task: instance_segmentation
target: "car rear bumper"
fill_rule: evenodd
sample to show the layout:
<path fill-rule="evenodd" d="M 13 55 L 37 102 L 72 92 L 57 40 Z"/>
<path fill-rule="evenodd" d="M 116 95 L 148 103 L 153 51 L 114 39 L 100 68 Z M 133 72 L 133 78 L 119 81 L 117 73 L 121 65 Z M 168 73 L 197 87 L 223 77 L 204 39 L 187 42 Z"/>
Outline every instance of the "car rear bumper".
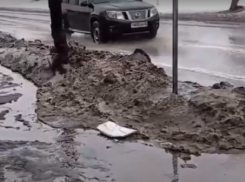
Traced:
<path fill-rule="evenodd" d="M 106 19 L 103 23 L 104 27 L 109 35 L 112 34 L 137 34 L 149 32 L 153 31 L 157 31 L 159 27 L 159 18 L 160 17 L 156 16 L 149 19 L 140 21 L 138 22 L 144 22 L 146 21 L 148 25 L 146 26 L 148 27 L 135 28 L 131 28 L 131 24 L 135 22 L 137 21 L 125 21 Z"/>

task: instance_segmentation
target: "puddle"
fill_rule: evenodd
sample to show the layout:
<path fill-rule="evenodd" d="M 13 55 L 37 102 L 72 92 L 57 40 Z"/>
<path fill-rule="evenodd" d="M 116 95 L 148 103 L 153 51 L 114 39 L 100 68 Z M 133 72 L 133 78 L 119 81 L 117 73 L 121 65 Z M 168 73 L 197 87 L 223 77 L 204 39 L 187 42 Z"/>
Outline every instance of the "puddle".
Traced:
<path fill-rule="evenodd" d="M 228 182 L 233 181 L 240 182 L 244 181 L 245 175 L 243 172 L 245 165 L 245 155 L 228 155 L 208 154 L 204 154 L 200 157 L 196 157 L 192 156 L 191 160 L 187 162 L 188 166 L 195 166 L 188 168 L 183 168 L 184 161 L 169 153 L 166 153 L 163 149 L 147 146 L 143 143 L 119 143 L 115 141 L 107 140 L 101 137 L 97 136 L 95 131 L 87 131 L 85 132 L 78 130 L 74 133 L 73 145 L 75 146 L 72 150 L 74 155 L 79 154 L 75 160 L 82 163 L 88 168 L 83 170 L 85 179 L 99 179 L 99 181 L 110 181 L 123 182 L 127 181 L 134 182 L 147 182 L 151 181 L 160 182 L 164 181 L 167 182 L 177 181 L 184 182 L 196 181 L 201 182 L 213 181 L 218 182 Z"/>
<path fill-rule="evenodd" d="M 5 111 L 9 112 L 5 115 L 6 120 L 0 120 L 0 136 L 1 140 L 9 140 L 33 141 L 37 140 L 43 142 L 53 142 L 53 138 L 57 135 L 57 131 L 49 127 L 37 122 L 32 122 L 36 120 L 35 112 L 36 92 L 37 89 L 32 83 L 28 82 L 19 75 L 17 74 L 13 74 L 10 70 L 0 67 L 0 75 L 1 85 L 0 90 L 1 92 L 0 97 L 3 97 L 7 95 L 12 94 L 17 96 L 20 95 L 20 96 L 16 102 L 8 103 L 0 106 L 0 113 Z M 24 119 L 16 121 L 16 116 Z M 11 74 L 11 77 L 7 76 Z M 3 83 L 7 83 L 4 86 Z"/>

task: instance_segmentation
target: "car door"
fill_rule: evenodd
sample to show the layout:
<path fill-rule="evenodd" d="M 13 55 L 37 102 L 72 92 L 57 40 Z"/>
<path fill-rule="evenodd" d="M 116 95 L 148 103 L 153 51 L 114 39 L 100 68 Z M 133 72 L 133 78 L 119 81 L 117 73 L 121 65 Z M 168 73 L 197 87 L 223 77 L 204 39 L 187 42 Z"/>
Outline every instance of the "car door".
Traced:
<path fill-rule="evenodd" d="M 78 10 L 77 12 L 78 2 L 80 0 L 69 0 L 68 4 L 66 4 L 67 8 L 66 10 L 68 21 L 69 19 L 70 28 L 73 29 L 79 30 L 79 20 L 77 19 L 78 17 Z"/>
<path fill-rule="evenodd" d="M 80 22 L 78 26 L 80 27 L 78 28 L 86 32 L 90 32 L 90 15 L 92 11 L 92 9 L 90 7 L 86 6 L 84 6 L 84 2 L 85 4 L 89 4 L 89 1 L 87 0 L 79 0 L 79 9 L 78 18 L 79 22 Z"/>

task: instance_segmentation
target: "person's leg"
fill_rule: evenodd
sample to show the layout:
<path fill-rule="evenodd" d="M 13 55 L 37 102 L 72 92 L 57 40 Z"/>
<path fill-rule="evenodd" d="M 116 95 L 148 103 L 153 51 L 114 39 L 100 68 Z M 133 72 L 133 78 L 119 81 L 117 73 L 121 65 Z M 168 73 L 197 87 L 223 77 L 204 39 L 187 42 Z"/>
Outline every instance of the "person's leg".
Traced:
<path fill-rule="evenodd" d="M 62 0 L 48 0 L 50 12 L 51 26 L 51 33 L 53 38 L 62 31 L 62 10 L 61 6 Z"/>
<path fill-rule="evenodd" d="M 62 64 L 67 62 L 68 54 L 68 47 L 66 39 L 66 35 L 62 27 L 62 10 L 61 6 L 62 0 L 48 0 L 50 12 L 51 26 L 51 34 L 54 41 L 54 46 L 55 44 L 56 52 L 59 54 L 54 58 L 53 63 L 53 68 L 54 70 L 58 69 L 62 69 Z"/>

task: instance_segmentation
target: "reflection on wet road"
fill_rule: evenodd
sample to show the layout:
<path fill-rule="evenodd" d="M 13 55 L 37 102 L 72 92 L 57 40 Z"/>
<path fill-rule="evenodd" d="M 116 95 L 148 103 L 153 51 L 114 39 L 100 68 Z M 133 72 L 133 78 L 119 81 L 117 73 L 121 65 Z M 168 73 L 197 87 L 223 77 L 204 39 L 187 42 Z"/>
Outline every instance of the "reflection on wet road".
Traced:
<path fill-rule="evenodd" d="M 179 55 L 180 77 L 181 80 L 189 80 L 201 82 L 202 84 L 209 85 L 222 80 L 226 80 L 238 85 L 244 85 L 245 77 L 244 67 L 245 49 L 245 41 L 244 32 L 245 26 L 232 24 L 228 25 L 219 25 L 191 22 L 180 22 L 179 31 Z M 172 46 L 172 27 L 169 21 L 161 22 L 161 26 L 157 38 L 153 40 L 145 40 L 137 38 L 125 37 L 118 41 L 109 43 L 105 45 L 95 45 L 91 40 L 90 36 L 87 36 L 79 34 L 73 34 L 72 39 L 81 42 L 87 46 L 92 48 L 116 51 L 132 51 L 136 48 L 141 48 L 145 50 L 151 55 L 154 62 L 160 66 L 164 66 L 169 74 L 171 74 Z M 49 15 L 43 12 L 20 12 L 16 11 L 12 12 L 8 11 L 0 11 L 0 19 L 1 21 L 0 30 L 8 32 L 20 38 L 33 39 L 41 39 L 51 43 L 49 21 Z"/>
<path fill-rule="evenodd" d="M 245 178 L 244 170 L 245 164 L 245 155 L 212 155 L 204 154 L 200 157 L 193 157 L 187 163 L 196 168 L 183 168 L 185 162 L 169 153 L 145 143 L 121 143 L 100 137 L 96 131 L 68 130 L 55 130 L 35 121 L 35 105 L 36 87 L 19 76 L 3 68 L 0 68 L 0 105 L 0 181 L 11 182 L 31 182 L 36 181 L 40 182 L 91 181 L 116 182 L 147 182 L 151 181 L 158 182 L 189 182 L 193 181 L 202 182 L 212 181 L 217 182 L 243 182 Z M 180 68 L 180 79 L 196 81 L 206 84 L 211 84 L 220 80 L 227 80 L 237 84 L 244 84 L 245 74 L 243 60 L 245 56 L 245 41 L 243 35 L 244 27 L 237 25 L 216 26 L 199 23 L 195 27 L 182 21 L 179 30 L 180 45 L 179 50 Z M 49 25 L 49 16 L 44 13 L 16 12 L 0 11 L 0 30 L 8 32 L 20 38 L 33 39 L 41 39 L 51 43 Z M 171 25 L 167 22 L 162 22 L 158 37 L 154 40 L 125 39 L 96 47 L 94 48 L 118 51 L 131 51 L 135 48 L 142 48 L 151 54 L 153 61 L 159 65 L 164 66 L 170 74 L 171 56 Z M 84 43 L 89 47 L 94 47 L 90 37 L 76 34 L 73 39 Z M 8 95 L 9 103 L 4 104 L 3 95 Z"/>

